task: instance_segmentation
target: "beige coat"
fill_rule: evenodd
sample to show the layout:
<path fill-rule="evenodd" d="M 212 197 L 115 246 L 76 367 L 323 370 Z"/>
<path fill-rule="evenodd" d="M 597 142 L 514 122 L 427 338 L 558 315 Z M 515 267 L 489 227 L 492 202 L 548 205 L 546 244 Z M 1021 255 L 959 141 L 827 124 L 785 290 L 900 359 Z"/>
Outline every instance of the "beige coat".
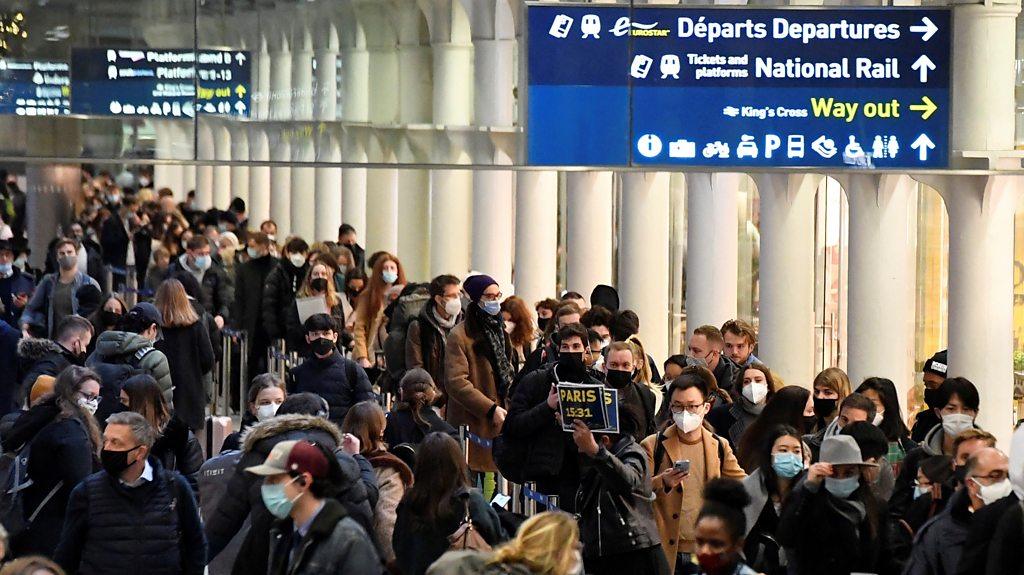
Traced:
<path fill-rule="evenodd" d="M 491 364 L 481 347 L 487 345 L 481 334 L 479 344 L 467 334 L 467 324 L 463 322 L 452 329 L 446 341 L 445 358 L 446 388 L 448 399 L 446 410 L 447 421 L 453 426 L 468 425 L 471 432 L 486 439 L 492 439 L 498 435 L 500 429 L 486 413 L 499 401 L 496 379 Z M 469 457 L 469 467 L 475 471 L 497 472 L 490 450 L 470 442 Z"/>
<path fill-rule="evenodd" d="M 666 557 L 672 565 L 680 546 L 680 527 L 687 521 L 691 526 L 696 522 L 698 511 L 684 511 L 682 485 L 666 492 L 665 485 L 660 477 L 655 477 L 652 484 L 656 499 L 654 504 L 655 516 Z M 717 441 L 710 431 L 702 427 L 701 431 L 705 463 L 705 474 L 702 485 L 708 481 L 722 476 L 738 479 L 746 478 L 746 474 L 739 464 L 727 439 L 720 436 Z M 658 467 L 659 473 L 673 466 L 673 462 L 682 459 L 682 446 L 679 436 L 679 429 L 675 424 L 665 431 L 664 456 Z M 654 473 L 655 465 L 653 460 L 657 442 L 657 433 L 644 439 L 641 444 L 648 456 L 651 472 Z M 722 442 L 724 453 L 724 464 L 719 457 L 718 441 Z M 692 547 L 693 542 L 685 542 L 684 547 Z"/>
<path fill-rule="evenodd" d="M 370 354 L 376 349 L 382 349 L 383 342 L 378 340 L 384 318 L 384 307 L 383 304 L 375 317 L 368 321 L 363 312 L 358 309 L 355 313 L 356 318 L 353 327 L 354 346 L 352 358 L 357 361 L 366 358 L 373 364 L 375 358 Z M 366 302 L 359 302 L 358 307 L 362 307 Z"/>

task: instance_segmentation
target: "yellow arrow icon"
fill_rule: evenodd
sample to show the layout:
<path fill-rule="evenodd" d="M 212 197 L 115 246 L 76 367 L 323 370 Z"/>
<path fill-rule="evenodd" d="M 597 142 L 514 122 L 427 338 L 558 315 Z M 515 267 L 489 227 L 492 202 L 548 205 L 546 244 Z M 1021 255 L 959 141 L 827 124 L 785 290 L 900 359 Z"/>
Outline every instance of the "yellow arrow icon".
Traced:
<path fill-rule="evenodd" d="M 237 85 L 235 89 L 236 95 L 240 98 L 244 96 L 246 92 L 246 91 L 245 87 L 241 85 Z"/>
<path fill-rule="evenodd" d="M 913 104 L 908 107 L 912 111 L 922 112 L 922 120 L 928 120 L 939 107 L 927 96 L 922 96 L 922 104 Z"/>

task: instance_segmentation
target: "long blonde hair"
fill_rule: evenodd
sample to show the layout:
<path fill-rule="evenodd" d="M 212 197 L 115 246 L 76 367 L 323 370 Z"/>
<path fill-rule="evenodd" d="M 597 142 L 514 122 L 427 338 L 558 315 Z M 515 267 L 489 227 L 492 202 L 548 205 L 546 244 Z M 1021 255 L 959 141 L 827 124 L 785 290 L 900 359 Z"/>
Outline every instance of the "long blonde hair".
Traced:
<path fill-rule="evenodd" d="M 517 563 L 524 565 L 533 573 L 540 575 L 568 575 L 575 566 L 576 554 L 574 544 L 579 540 L 579 529 L 576 521 L 571 515 L 558 511 L 541 513 L 526 520 L 518 530 L 516 537 L 497 549 L 490 565 Z"/>
<path fill-rule="evenodd" d="M 314 269 L 322 265 L 327 271 L 329 276 L 326 280 L 327 288 L 325 293 L 325 297 L 328 308 L 333 308 L 340 304 L 340 300 L 335 289 L 333 274 L 334 268 L 329 264 L 318 259 L 314 264 L 310 265 L 303 282 L 297 294 L 300 297 L 308 297 L 314 295 L 310 286 Z"/>
<path fill-rule="evenodd" d="M 648 356 L 641 341 L 638 336 L 636 334 L 629 336 L 625 343 L 629 344 L 633 355 L 637 373 L 634 382 L 645 385 L 651 389 L 656 391 L 660 391 L 659 387 L 653 383 L 653 373 L 649 361 Z"/>
<path fill-rule="evenodd" d="M 167 279 L 161 283 L 157 290 L 155 298 L 155 305 L 160 312 L 162 320 L 162 327 L 186 327 L 195 324 L 199 318 L 188 299 L 187 294 L 181 282 L 175 279 Z"/>

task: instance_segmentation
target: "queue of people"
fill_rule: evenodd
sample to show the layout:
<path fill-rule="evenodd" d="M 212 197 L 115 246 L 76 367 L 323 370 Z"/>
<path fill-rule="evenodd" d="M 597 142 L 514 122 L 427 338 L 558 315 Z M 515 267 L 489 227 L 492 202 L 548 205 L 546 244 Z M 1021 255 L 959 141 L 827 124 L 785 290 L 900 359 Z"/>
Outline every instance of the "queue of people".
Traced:
<path fill-rule="evenodd" d="M 364 254 L 353 227 L 342 225 L 336 243 L 277 237 L 272 220 L 250 230 L 242 201 L 204 213 L 164 192 L 115 190 L 98 177 L 71 236 L 53 241 L 53 270 L 42 276 L 14 263 L 19 247 L 0 239 L 0 351 L 13 367 L 0 373 L 0 444 L 5 452 L 0 547 L 8 572 L 247 574 L 350 573 L 433 574 L 619 574 L 746 575 L 1008 573 L 1021 564 L 1024 431 L 1016 435 L 1008 456 L 977 423 L 980 393 L 968 379 L 950 376 L 942 352 L 926 362 L 925 410 L 907 419 L 896 386 L 882 374 L 856 383 L 834 366 L 806 382 L 783 382 L 757 356 L 757 330 L 742 319 L 695 327 L 683 354 L 654 359 L 644 347 L 640 317 L 620 305 L 614 288 L 601 286 L 588 296 L 574 292 L 528 305 L 486 274 L 450 275 L 415 284 L 394 253 Z M 224 361 L 243 362 L 253 376 L 239 404 L 240 429 L 215 449 L 207 439 L 213 370 Z M 599 390 L 605 419 L 565 408 L 564 390 Z M 267 351 L 275 339 L 303 358 L 283 376 L 267 372 Z M 122 285 L 142 288 L 103 293 L 88 263 L 99 256 Z M 513 494 L 536 501 L 540 513 L 526 517 L 505 496 L 502 479 L 533 487 Z M 220 357 L 221 339 L 243 332 L 250 345 L 247 357 Z"/>

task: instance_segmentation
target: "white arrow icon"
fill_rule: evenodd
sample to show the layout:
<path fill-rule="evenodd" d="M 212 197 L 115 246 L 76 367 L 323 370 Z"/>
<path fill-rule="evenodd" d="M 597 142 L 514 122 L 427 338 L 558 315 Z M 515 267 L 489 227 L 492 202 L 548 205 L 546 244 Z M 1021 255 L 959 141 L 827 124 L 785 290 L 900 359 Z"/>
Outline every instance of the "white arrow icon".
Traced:
<path fill-rule="evenodd" d="M 918 137 L 911 145 L 912 149 L 918 150 L 919 160 L 923 162 L 927 161 L 928 151 L 935 148 L 935 145 L 932 141 L 926 134 L 922 133 Z"/>
<path fill-rule="evenodd" d="M 938 31 L 938 27 L 927 17 L 922 17 L 922 25 L 910 26 L 909 31 L 916 33 L 922 33 L 922 41 L 927 42 Z"/>
<path fill-rule="evenodd" d="M 237 102 L 235 105 L 235 109 L 239 114 L 244 115 L 246 110 L 246 105 L 242 102 Z"/>
<path fill-rule="evenodd" d="M 935 70 L 936 67 L 933 61 L 926 55 L 923 55 L 915 61 L 911 66 L 912 70 L 918 70 L 920 75 L 920 83 L 927 83 L 928 74 L 929 70 Z"/>
<path fill-rule="evenodd" d="M 246 55 L 245 57 L 244 53 L 238 52 L 240 53 L 236 53 L 235 57 L 236 61 L 239 66 L 242 66 L 245 60 L 246 60 Z"/>

